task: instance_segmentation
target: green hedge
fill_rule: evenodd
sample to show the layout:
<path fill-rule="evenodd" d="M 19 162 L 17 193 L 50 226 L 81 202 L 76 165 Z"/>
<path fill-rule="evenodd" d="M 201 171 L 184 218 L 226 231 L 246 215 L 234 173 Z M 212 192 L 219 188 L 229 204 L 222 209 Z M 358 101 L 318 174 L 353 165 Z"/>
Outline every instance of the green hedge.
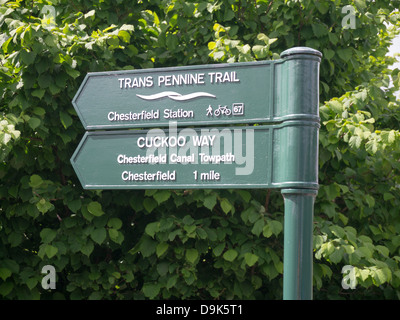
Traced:
<path fill-rule="evenodd" d="M 302 0 L 246 1 L 236 0 L 206 1 L 162 0 L 150 1 L 104 0 L 12 1 L 0 0 L 0 204 L 0 295 L 5 299 L 282 299 L 283 201 L 279 192 L 270 190 L 96 191 L 83 190 L 70 164 L 70 158 L 85 132 L 70 102 L 87 72 L 273 59 L 286 49 L 295 46 L 308 46 L 321 51 L 324 55 L 321 65 L 320 189 L 315 206 L 314 233 L 314 299 L 398 299 L 400 290 L 399 249 L 400 243 L 399 134 L 400 106 L 394 95 L 400 84 L 400 71 L 387 69 L 395 60 L 385 56 L 395 32 L 391 25 L 400 26 L 400 17 L 394 10 L 400 7 L 400 1 L 373 1 Z M 57 277 L 55 290 L 41 288 L 42 268 L 45 264 L 55 266 Z M 354 290 L 344 290 L 342 269 L 346 264 L 354 267 L 353 279 L 358 282 Z M 349 4 L 354 8 L 355 29 L 342 28 L 343 7 Z M 391 77 L 394 87 L 388 88 Z"/>

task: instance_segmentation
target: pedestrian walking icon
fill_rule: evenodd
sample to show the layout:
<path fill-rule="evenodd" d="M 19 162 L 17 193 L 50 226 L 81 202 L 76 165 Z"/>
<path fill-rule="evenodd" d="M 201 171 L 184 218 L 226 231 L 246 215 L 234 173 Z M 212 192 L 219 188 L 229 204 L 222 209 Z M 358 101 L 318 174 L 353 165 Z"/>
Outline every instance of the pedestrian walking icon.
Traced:
<path fill-rule="evenodd" d="M 206 116 L 212 116 L 213 114 L 213 109 L 211 105 L 209 105 L 208 109 L 207 107 L 207 112 Z"/>

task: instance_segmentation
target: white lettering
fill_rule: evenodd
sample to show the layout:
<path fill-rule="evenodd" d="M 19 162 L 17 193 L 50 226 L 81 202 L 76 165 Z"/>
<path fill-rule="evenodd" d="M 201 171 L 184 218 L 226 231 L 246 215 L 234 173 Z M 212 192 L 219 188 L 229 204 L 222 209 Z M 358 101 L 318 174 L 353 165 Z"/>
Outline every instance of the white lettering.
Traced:
<path fill-rule="evenodd" d="M 163 307 L 157 307 L 156 314 L 159 315 L 182 315 L 185 319 L 188 315 L 190 310 L 190 307 L 181 307 L 173 306 L 175 307 L 166 306 L 164 303 Z"/>
<path fill-rule="evenodd" d="M 193 145 L 196 146 L 213 146 L 213 143 L 215 139 L 215 135 L 212 136 L 208 135 L 207 136 L 203 135 L 197 136 L 197 135 L 192 137 L 193 139 Z"/>
<path fill-rule="evenodd" d="M 152 87 L 154 84 L 153 77 L 151 76 L 147 76 L 145 77 L 125 78 L 119 78 L 118 80 L 120 89 L 137 88 L 141 88 Z"/>
<path fill-rule="evenodd" d="M 145 163 L 153 164 L 157 164 L 157 163 L 161 164 L 165 164 L 166 162 L 166 154 L 156 156 L 152 154 L 145 156 L 138 155 L 136 156 L 128 156 L 124 154 L 121 154 L 117 156 L 117 162 L 120 164 L 147 164 Z"/>
<path fill-rule="evenodd" d="M 112 111 L 108 113 L 107 118 L 110 121 L 129 121 L 148 120 L 159 119 L 160 114 L 160 110 L 153 111 L 155 110 L 145 111 L 147 110 L 143 110 L 140 112 L 136 113 L 132 112 L 126 113 L 120 113 L 114 112 Z"/>
<path fill-rule="evenodd" d="M 146 171 L 141 173 L 128 171 L 123 171 L 121 175 L 122 180 L 125 181 L 171 181 L 176 180 L 176 170 L 172 171 L 168 170 L 167 172 L 158 171 L 154 173 L 150 173 Z"/>
<path fill-rule="evenodd" d="M 203 163 L 209 163 L 209 162 L 217 164 L 222 163 L 220 162 L 226 163 L 230 163 L 235 162 L 235 155 L 231 154 L 233 153 L 228 153 L 221 155 L 210 155 L 203 153 L 199 153 L 200 157 L 200 162 Z"/>
<path fill-rule="evenodd" d="M 179 163 L 183 164 L 190 163 L 195 163 L 195 154 L 187 155 L 178 155 L 175 153 L 174 153 L 170 155 L 170 163 Z"/>
<path fill-rule="evenodd" d="M 160 88 L 163 84 L 165 87 L 172 86 L 193 85 L 198 85 L 205 84 L 205 82 L 204 78 L 205 74 L 203 73 L 197 73 L 193 74 L 188 74 L 166 75 L 162 75 L 158 76 L 158 85 Z"/>
<path fill-rule="evenodd" d="M 234 71 L 230 72 L 223 72 L 225 73 L 219 72 L 212 72 L 208 73 L 208 74 L 210 78 L 210 82 L 211 84 L 218 83 L 223 83 L 227 82 L 231 83 L 236 82 L 240 82 L 239 78 L 237 77 L 237 73 Z"/>
<path fill-rule="evenodd" d="M 43 289 L 47 290 L 48 289 L 56 289 L 56 274 L 54 266 L 50 265 L 44 265 L 41 271 L 42 274 L 47 273 L 49 273 L 47 275 L 43 277 L 41 284 Z"/>
<path fill-rule="evenodd" d="M 191 110 L 187 111 L 189 110 L 177 109 L 179 110 L 175 111 L 171 109 L 165 109 L 164 112 L 164 118 L 167 119 L 171 119 L 190 118 L 194 118 L 194 112 Z"/>
<path fill-rule="evenodd" d="M 174 147 L 178 146 L 181 147 L 185 145 L 186 143 L 186 139 L 184 136 L 180 136 L 176 137 L 176 136 L 163 137 L 157 136 L 153 137 L 149 136 L 151 137 L 139 137 L 137 141 L 137 144 L 139 148 L 143 148 L 145 147 L 149 148 L 153 147 L 157 148 Z"/>

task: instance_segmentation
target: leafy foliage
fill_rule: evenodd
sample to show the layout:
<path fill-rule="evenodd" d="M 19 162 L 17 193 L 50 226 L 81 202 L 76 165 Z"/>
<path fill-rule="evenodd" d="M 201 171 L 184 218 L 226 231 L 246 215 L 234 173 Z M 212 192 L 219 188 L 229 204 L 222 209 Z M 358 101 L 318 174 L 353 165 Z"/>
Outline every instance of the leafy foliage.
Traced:
<path fill-rule="evenodd" d="M 293 46 L 307 46 L 320 50 L 324 55 L 321 67 L 320 189 L 315 207 L 314 266 L 315 299 L 336 298 L 398 298 L 400 290 L 399 249 L 400 244 L 399 133 L 400 106 L 394 95 L 400 84 L 400 71 L 388 69 L 395 59 L 385 56 L 400 19 L 395 11 L 400 5 L 400 1 L 341 1 L 297 0 L 251 1 L 231 0 L 194 2 L 189 0 L 153 1 L 100 0 L 14 1 L 0 0 L 0 7 L 0 149 L 0 295 L 7 299 L 156 299 L 163 298 L 194 299 L 278 299 L 282 298 L 283 199 L 277 190 L 206 190 L 86 191 L 82 189 L 69 161 L 83 133 L 83 128 L 70 102 L 86 73 L 96 71 L 270 59 L 277 59 L 282 51 Z M 53 291 L 40 288 L 42 265 L 53 264 L 57 273 L 57 289 Z M 356 290 L 346 290 L 341 287 L 343 265 L 355 266 Z M 354 5 L 356 17 L 356 29 L 342 29 L 342 6 Z"/>

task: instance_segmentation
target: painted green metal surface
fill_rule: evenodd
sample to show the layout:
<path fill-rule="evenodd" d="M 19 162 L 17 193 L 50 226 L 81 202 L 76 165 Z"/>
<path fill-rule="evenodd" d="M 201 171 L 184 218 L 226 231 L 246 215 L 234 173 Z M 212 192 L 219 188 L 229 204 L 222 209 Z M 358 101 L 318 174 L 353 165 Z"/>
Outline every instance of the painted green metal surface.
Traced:
<path fill-rule="evenodd" d="M 282 54 L 282 59 L 274 61 L 264 61 L 228 64 L 206 65 L 136 70 L 89 73 L 82 83 L 72 102 L 83 125 L 87 130 L 167 126 L 170 121 L 176 121 L 178 126 L 231 124 L 236 123 L 272 123 L 296 119 L 307 119 L 318 121 L 318 99 L 310 88 L 318 88 L 318 70 L 320 58 L 317 51 L 308 48 L 306 54 L 302 54 L 300 60 L 289 54 Z"/>
<path fill-rule="evenodd" d="M 266 126 L 203 128 L 181 128 L 174 126 L 167 130 L 160 129 L 87 132 L 81 142 L 71 160 L 73 166 L 84 188 L 89 189 L 146 189 L 235 188 L 280 188 L 285 187 L 318 188 L 317 169 L 312 164 L 316 162 L 319 123 L 307 121 L 288 121 L 280 124 Z M 291 147 L 293 156 L 289 156 L 287 149 L 281 146 Z M 302 141 L 307 141 L 307 145 L 298 149 Z"/>
<path fill-rule="evenodd" d="M 313 246 L 313 225 L 314 203 L 317 194 L 317 190 L 307 189 L 283 189 L 282 192 L 284 199 L 284 257 L 283 261 L 284 265 L 283 294 L 283 299 L 288 300 L 312 300 L 312 295 L 313 254 L 312 250 Z"/>

